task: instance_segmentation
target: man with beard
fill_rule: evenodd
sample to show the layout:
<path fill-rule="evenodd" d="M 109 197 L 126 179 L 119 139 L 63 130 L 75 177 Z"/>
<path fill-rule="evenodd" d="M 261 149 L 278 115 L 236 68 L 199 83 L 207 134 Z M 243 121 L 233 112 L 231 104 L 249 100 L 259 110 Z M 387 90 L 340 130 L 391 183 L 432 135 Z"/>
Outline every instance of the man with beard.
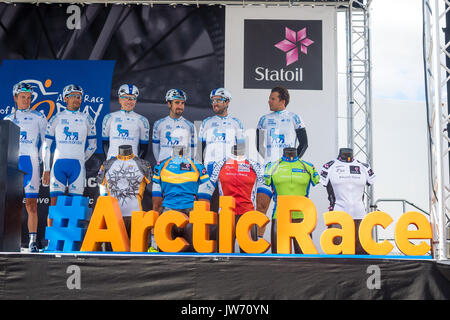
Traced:
<path fill-rule="evenodd" d="M 171 156 L 173 147 L 179 145 L 190 146 L 190 151 L 187 152 L 193 159 L 194 141 L 194 125 L 182 116 L 187 98 L 187 96 L 185 92 L 179 89 L 169 89 L 166 94 L 166 100 L 169 110 L 169 115 L 155 122 L 153 129 L 152 142 L 153 152 L 156 162 L 159 162 Z"/>

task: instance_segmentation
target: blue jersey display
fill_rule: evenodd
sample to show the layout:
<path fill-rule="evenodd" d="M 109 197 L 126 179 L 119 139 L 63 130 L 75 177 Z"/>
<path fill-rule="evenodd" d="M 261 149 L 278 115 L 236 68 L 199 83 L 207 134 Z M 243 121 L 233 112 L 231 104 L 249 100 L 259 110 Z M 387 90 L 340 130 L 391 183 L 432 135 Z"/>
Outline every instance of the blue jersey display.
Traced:
<path fill-rule="evenodd" d="M 209 177 L 204 166 L 192 159 L 187 157 L 178 156 L 169 158 L 157 163 L 154 169 L 152 195 L 154 197 L 163 197 L 163 207 L 175 209 L 185 209 L 192 208 L 197 196 L 200 185 L 209 181 Z"/>

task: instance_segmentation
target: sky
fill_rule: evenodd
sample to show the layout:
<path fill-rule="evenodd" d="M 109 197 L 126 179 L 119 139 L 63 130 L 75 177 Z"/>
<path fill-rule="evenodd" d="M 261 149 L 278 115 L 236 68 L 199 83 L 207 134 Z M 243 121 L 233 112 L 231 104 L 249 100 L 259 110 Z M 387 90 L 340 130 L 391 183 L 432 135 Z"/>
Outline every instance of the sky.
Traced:
<path fill-rule="evenodd" d="M 372 78 L 373 97 L 377 98 L 416 101 L 425 101 L 422 46 L 422 0 L 373 0 L 371 6 L 371 32 Z"/>

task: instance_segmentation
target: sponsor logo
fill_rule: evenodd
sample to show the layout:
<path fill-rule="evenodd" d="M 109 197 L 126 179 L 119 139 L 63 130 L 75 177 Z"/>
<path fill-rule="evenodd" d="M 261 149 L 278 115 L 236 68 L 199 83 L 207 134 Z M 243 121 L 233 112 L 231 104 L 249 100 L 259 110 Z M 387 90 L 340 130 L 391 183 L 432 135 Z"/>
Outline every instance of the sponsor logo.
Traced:
<path fill-rule="evenodd" d="M 244 88 L 252 88 L 269 89 L 279 84 L 289 89 L 306 90 L 322 90 L 322 20 L 255 20 L 244 20 Z M 264 37 L 259 36 L 264 33 Z"/>
<path fill-rule="evenodd" d="M 350 173 L 353 174 L 361 174 L 360 169 L 360 167 L 358 166 L 350 166 Z"/>

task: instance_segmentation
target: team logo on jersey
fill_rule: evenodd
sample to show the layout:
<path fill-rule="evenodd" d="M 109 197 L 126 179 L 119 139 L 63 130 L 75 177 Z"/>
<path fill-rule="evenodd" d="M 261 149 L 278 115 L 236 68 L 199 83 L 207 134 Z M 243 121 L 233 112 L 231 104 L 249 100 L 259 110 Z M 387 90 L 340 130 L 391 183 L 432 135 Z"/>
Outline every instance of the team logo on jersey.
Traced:
<path fill-rule="evenodd" d="M 65 134 L 65 141 L 78 141 L 79 135 L 78 137 L 78 132 L 73 131 L 69 131 L 69 127 L 67 125 L 64 129 L 63 133 Z"/>
<path fill-rule="evenodd" d="M 360 169 L 360 167 L 358 166 L 350 166 L 350 173 L 353 174 L 361 174 Z"/>
<path fill-rule="evenodd" d="M 238 172 L 250 172 L 250 166 L 249 164 L 241 163 L 243 164 L 238 164 Z"/>
<path fill-rule="evenodd" d="M 215 141 L 226 141 L 226 133 L 224 132 L 219 132 L 217 127 L 213 131 L 214 142 Z"/>
<path fill-rule="evenodd" d="M 269 134 L 273 145 L 274 144 L 284 144 L 285 142 L 285 135 L 283 134 L 275 134 L 275 128 L 271 128 Z"/>
<path fill-rule="evenodd" d="M 180 170 L 183 171 L 191 171 L 191 165 L 188 163 L 182 163 L 184 162 L 180 163 Z"/>
<path fill-rule="evenodd" d="M 121 124 L 118 124 L 117 127 L 118 137 L 128 138 L 127 137 L 129 136 L 129 132 L 128 129 L 124 129 Z"/>
<path fill-rule="evenodd" d="M 166 133 L 167 144 L 172 146 L 177 145 L 181 142 L 180 141 L 178 137 L 173 137 L 172 138 L 171 133 L 172 132 L 168 131 Z"/>
<path fill-rule="evenodd" d="M 20 131 L 20 140 L 23 141 L 21 140 L 26 140 L 27 138 L 27 132 L 25 131 Z"/>

